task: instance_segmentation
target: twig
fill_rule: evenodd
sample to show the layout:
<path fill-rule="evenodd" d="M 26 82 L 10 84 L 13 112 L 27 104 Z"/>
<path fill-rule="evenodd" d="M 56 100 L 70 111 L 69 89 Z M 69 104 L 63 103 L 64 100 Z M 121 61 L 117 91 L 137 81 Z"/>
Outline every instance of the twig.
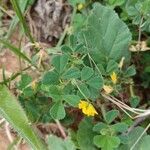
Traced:
<path fill-rule="evenodd" d="M 7 121 L 5 124 L 5 130 L 8 138 L 11 143 L 13 142 L 13 138 L 12 138 L 8 125 L 9 127 L 9 123 Z"/>
<path fill-rule="evenodd" d="M 58 128 L 59 129 L 61 134 L 64 139 L 68 138 L 67 137 L 66 133 L 65 133 L 64 129 L 59 121 L 60 120 L 55 120 L 56 124 L 57 124 Z"/>
<path fill-rule="evenodd" d="M 5 120 L 5 118 L 2 118 L 0 121 L 0 126 Z"/>
<path fill-rule="evenodd" d="M 127 133 L 126 131 L 125 135 L 128 135 L 136 126 L 142 122 L 148 117 L 150 116 L 146 116 L 144 117 L 138 118 L 134 121 L 133 125 L 129 127 Z"/>
<path fill-rule="evenodd" d="M 139 137 L 136 141 L 132 146 L 130 149 L 131 150 L 133 150 L 136 145 L 145 133 L 149 128 L 150 126 L 150 122 L 148 125 Z"/>

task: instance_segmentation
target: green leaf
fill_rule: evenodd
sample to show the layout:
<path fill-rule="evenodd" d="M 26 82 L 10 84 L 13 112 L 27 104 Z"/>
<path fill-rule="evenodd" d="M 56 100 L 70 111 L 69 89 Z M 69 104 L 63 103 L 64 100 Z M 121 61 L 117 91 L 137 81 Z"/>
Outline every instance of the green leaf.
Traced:
<path fill-rule="evenodd" d="M 78 40 L 79 42 L 83 42 L 84 44 L 87 48 L 91 55 L 95 55 L 101 59 L 103 58 L 108 60 L 108 58 L 110 59 L 117 60 L 119 61 L 124 55 L 124 57 L 128 57 L 127 59 L 129 59 L 128 55 L 129 56 L 128 46 L 131 40 L 131 34 L 127 26 L 118 16 L 112 9 L 101 5 L 97 3 L 94 8 L 91 14 L 89 15 L 87 23 L 87 28 L 83 30 Z M 95 60 L 95 56 L 93 59 Z"/>
<path fill-rule="evenodd" d="M 52 107 L 51 106 L 50 113 L 53 119 L 57 119 L 60 120 L 64 118 L 66 114 L 65 111 L 64 107 L 62 103 L 63 102 L 59 102 L 55 103 Z"/>
<path fill-rule="evenodd" d="M 131 65 L 133 66 L 129 66 L 126 71 L 125 74 L 126 77 L 134 76 L 136 73 L 135 66 Z"/>
<path fill-rule="evenodd" d="M 21 81 L 19 83 L 19 87 L 18 88 L 22 90 L 23 89 L 27 87 L 25 86 L 27 86 L 32 82 L 32 78 L 28 75 L 26 74 L 22 74 L 21 77 Z"/>
<path fill-rule="evenodd" d="M 17 15 L 15 15 L 12 20 L 10 25 L 6 36 L 7 38 L 8 39 L 14 30 L 16 26 L 19 22 L 19 17 L 18 19 Z M 24 13 L 27 7 L 30 0 L 20 0 L 18 1 L 21 12 Z"/>
<path fill-rule="evenodd" d="M 78 95 L 82 98 L 85 99 L 84 94 L 88 99 L 90 97 L 90 93 L 89 89 L 88 89 L 86 84 L 84 83 L 79 85 L 78 85 L 80 89 L 80 91 L 78 91 Z"/>
<path fill-rule="evenodd" d="M 64 79 L 70 79 L 75 78 L 76 79 L 80 77 L 81 75 L 80 70 L 79 69 L 74 67 L 75 68 L 71 68 L 64 73 L 62 77 Z"/>
<path fill-rule="evenodd" d="M 93 140 L 95 145 L 99 148 L 102 148 L 102 150 L 113 150 L 118 147 L 120 143 L 120 139 L 119 138 L 115 136 L 103 135 L 99 135 L 95 136 Z"/>
<path fill-rule="evenodd" d="M 121 123 L 117 123 L 113 125 L 111 125 L 111 127 L 114 131 L 115 129 L 115 132 L 123 132 L 127 131 L 128 127 L 128 125 L 124 123 L 120 122 Z"/>
<path fill-rule="evenodd" d="M 25 33 L 27 37 L 29 37 L 30 40 L 33 44 L 34 42 L 34 40 L 29 29 L 24 16 L 23 15 L 17 0 L 10 0 L 13 7 L 17 16 L 18 16 L 19 20 L 23 27 Z"/>
<path fill-rule="evenodd" d="M 53 71 L 49 71 L 45 73 L 42 79 L 42 83 L 46 85 L 49 85 L 54 84 L 55 85 L 59 83 L 59 78 L 58 73 L 57 73 Z"/>
<path fill-rule="evenodd" d="M 102 77 L 101 77 L 97 75 L 98 76 L 93 77 L 86 82 L 89 86 L 93 88 L 98 89 L 100 90 L 103 86 L 103 81 Z"/>
<path fill-rule="evenodd" d="M 67 103 L 74 107 L 77 107 L 79 103 L 81 98 L 79 96 L 75 95 L 64 95 L 63 98 Z"/>
<path fill-rule="evenodd" d="M 109 5 L 114 6 L 112 7 L 120 6 L 126 2 L 123 0 L 108 0 Z"/>
<path fill-rule="evenodd" d="M 140 97 L 136 96 L 132 97 L 131 97 L 129 101 L 131 106 L 132 107 L 136 108 L 138 106 L 140 102 Z"/>
<path fill-rule="evenodd" d="M 9 91 L 5 86 L 1 85 L 0 86 L 0 113 L 14 128 L 18 133 L 19 134 L 26 139 L 29 144 L 31 145 L 34 150 L 39 150 L 46 149 L 46 147 L 37 135 L 37 134 L 34 130 L 30 124 L 29 126 L 29 121 L 22 108 L 18 102 L 15 98 Z"/>
<path fill-rule="evenodd" d="M 63 45 L 61 48 L 61 51 L 65 53 L 72 53 L 72 49 L 68 46 L 67 45 Z"/>
<path fill-rule="evenodd" d="M 128 149 L 130 149 L 137 140 L 138 137 L 143 133 L 144 129 L 145 128 L 140 127 L 136 127 L 129 133 L 128 138 L 128 142 L 127 146 L 128 144 Z M 146 133 L 145 133 L 136 145 L 133 150 L 141 150 L 140 147 L 141 144 L 143 139 L 146 135 Z"/>
<path fill-rule="evenodd" d="M 68 0 L 68 1 L 71 5 L 75 7 L 77 4 L 81 3 L 85 3 L 85 0 Z"/>
<path fill-rule="evenodd" d="M 105 116 L 105 121 L 109 124 L 114 121 L 114 119 L 118 116 L 119 112 L 118 110 L 112 110 L 108 112 L 107 112 Z"/>
<path fill-rule="evenodd" d="M 107 124 L 106 124 L 102 122 L 99 123 L 98 123 L 93 127 L 93 131 L 95 131 L 99 133 L 100 133 L 101 130 L 107 128 Z"/>
<path fill-rule="evenodd" d="M 68 138 L 64 140 L 55 136 L 56 135 L 50 135 L 48 138 L 47 142 L 48 144 L 48 149 L 51 150 L 76 150 L 74 143 Z"/>
<path fill-rule="evenodd" d="M 78 131 L 77 132 L 77 139 L 79 146 L 81 150 L 96 150 L 95 145 L 94 147 L 93 142 L 94 132 L 92 130 L 93 127 L 92 120 L 91 118 L 86 118 L 84 119 L 80 122 Z"/>
<path fill-rule="evenodd" d="M 58 87 L 54 85 L 50 85 L 52 86 L 49 86 L 48 92 L 48 96 L 52 98 L 53 101 L 58 102 L 56 101 L 61 101 L 63 97 L 63 95 L 62 90 Z"/>
<path fill-rule="evenodd" d="M 73 31 L 77 31 L 81 30 L 83 26 L 86 19 L 84 15 L 80 13 L 76 13 L 73 20 Z"/>
<path fill-rule="evenodd" d="M 59 56 L 55 56 L 52 60 L 52 64 L 55 68 L 58 73 L 62 73 L 64 70 L 68 62 L 68 56 L 66 55 L 57 55 Z"/>
<path fill-rule="evenodd" d="M 150 135 L 148 135 L 144 137 L 140 146 L 140 150 L 148 150 L 150 147 Z"/>
<path fill-rule="evenodd" d="M 83 80 L 87 80 L 88 79 L 94 74 L 94 70 L 91 68 L 86 66 L 85 68 L 84 66 L 81 72 L 81 79 Z"/>
<path fill-rule="evenodd" d="M 112 60 L 110 60 L 107 65 L 106 71 L 109 75 L 110 74 L 113 72 L 117 72 L 118 70 L 118 63 L 117 65 L 116 61 Z"/>

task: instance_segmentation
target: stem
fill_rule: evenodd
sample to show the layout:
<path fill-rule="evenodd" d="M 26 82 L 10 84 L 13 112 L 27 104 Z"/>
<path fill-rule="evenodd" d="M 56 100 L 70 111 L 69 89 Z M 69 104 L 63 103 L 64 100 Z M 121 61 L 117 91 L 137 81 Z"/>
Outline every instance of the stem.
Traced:
<path fill-rule="evenodd" d="M 138 41 L 139 46 L 138 49 L 138 53 L 141 49 L 141 44 L 140 46 L 141 38 L 141 31 L 142 33 L 141 28 L 143 21 L 144 17 L 142 16 L 140 21 L 139 28 Z"/>
<path fill-rule="evenodd" d="M 133 89 L 133 85 L 131 83 L 129 87 L 130 91 L 131 97 L 135 97 L 134 90 Z"/>
<path fill-rule="evenodd" d="M 56 46 L 56 47 L 60 47 L 61 46 L 66 35 L 68 31 L 68 27 L 69 28 L 67 24 L 65 28 L 65 29 L 58 42 Z"/>
<path fill-rule="evenodd" d="M 72 79 L 72 83 L 75 85 L 76 85 L 76 86 L 85 99 L 89 102 L 89 100 L 86 96 L 82 91 L 78 85 L 75 79 L 73 81 Z"/>
<path fill-rule="evenodd" d="M 64 139 L 68 138 L 67 137 L 67 136 L 60 122 L 58 121 L 60 120 L 55 120 L 56 123 Z"/>

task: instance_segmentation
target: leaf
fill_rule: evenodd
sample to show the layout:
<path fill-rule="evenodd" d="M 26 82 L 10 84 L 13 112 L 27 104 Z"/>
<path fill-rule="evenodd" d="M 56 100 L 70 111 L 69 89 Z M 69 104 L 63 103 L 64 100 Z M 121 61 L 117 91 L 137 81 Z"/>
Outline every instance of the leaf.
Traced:
<path fill-rule="evenodd" d="M 70 79 L 75 78 L 76 79 L 80 77 L 81 76 L 80 71 L 78 68 L 74 67 L 75 68 L 71 68 L 64 73 L 62 77 L 64 79 Z"/>
<path fill-rule="evenodd" d="M 135 66 L 131 65 L 133 66 L 129 66 L 126 71 L 125 74 L 126 77 L 134 76 L 136 73 Z"/>
<path fill-rule="evenodd" d="M 108 0 L 108 2 L 111 6 L 116 7 L 116 6 L 120 6 L 126 2 L 123 0 Z"/>
<path fill-rule="evenodd" d="M 77 107 L 79 103 L 81 98 L 79 96 L 75 95 L 64 95 L 63 98 L 67 103 L 74 107 Z"/>
<path fill-rule="evenodd" d="M 1 85 L 0 86 L 0 113 L 14 128 L 18 133 L 19 134 L 26 139 L 28 143 L 32 146 L 33 149 L 37 150 L 41 149 L 46 149 L 46 147 L 37 135 L 37 134 L 34 130 L 29 124 L 29 121 L 25 113 L 20 105 L 16 100 L 15 98 L 9 91 L 5 86 Z"/>
<path fill-rule="evenodd" d="M 91 68 L 86 66 L 85 68 L 84 66 L 81 72 L 81 79 L 83 80 L 87 80 L 88 79 L 94 74 L 94 70 Z"/>
<path fill-rule="evenodd" d="M 95 145 L 94 147 L 93 142 L 94 132 L 92 130 L 93 127 L 92 120 L 91 118 L 86 118 L 84 119 L 80 122 L 78 131 L 77 132 L 77 139 L 79 146 L 81 150 L 96 150 Z"/>
<path fill-rule="evenodd" d="M 86 84 L 84 83 L 79 85 L 78 85 L 80 89 L 80 91 L 78 91 L 78 95 L 82 98 L 85 99 L 85 95 L 88 99 L 90 97 L 90 93 L 89 89 L 88 89 Z"/>
<path fill-rule="evenodd" d="M 118 147 L 120 143 L 120 139 L 119 138 L 115 136 L 103 135 L 99 135 L 95 136 L 93 140 L 95 145 L 99 148 L 102 148 L 102 150 L 115 150 L 113 149 Z"/>
<path fill-rule="evenodd" d="M 72 49 L 68 46 L 67 45 L 63 45 L 61 48 L 61 51 L 65 53 L 72 53 Z"/>
<path fill-rule="evenodd" d="M 22 74 L 21 77 L 21 81 L 19 83 L 19 87 L 18 88 L 22 90 L 23 89 L 27 87 L 25 86 L 27 86 L 32 82 L 32 78 L 28 75 L 26 74 Z"/>
<path fill-rule="evenodd" d="M 107 65 L 106 71 L 109 75 L 110 74 L 113 72 L 117 72 L 118 70 L 118 65 L 114 60 L 110 60 Z"/>
<path fill-rule="evenodd" d="M 140 150 L 148 150 L 150 147 L 150 135 L 148 135 L 144 137 L 140 146 Z"/>
<path fill-rule="evenodd" d="M 73 20 L 73 31 L 77 31 L 81 30 L 84 24 L 85 20 L 86 20 L 84 15 L 80 13 L 76 13 Z"/>
<path fill-rule="evenodd" d="M 63 95 L 62 90 L 58 87 L 54 85 L 50 85 L 52 86 L 49 86 L 48 92 L 48 96 L 52 98 L 53 101 L 58 102 L 56 101 L 61 101 L 63 97 Z"/>
<path fill-rule="evenodd" d="M 137 140 L 138 137 L 143 133 L 144 129 L 145 128 L 140 127 L 136 127 L 129 133 L 128 138 L 128 149 L 130 149 Z M 142 143 L 143 138 L 146 136 L 146 133 L 145 133 L 136 145 L 133 150 L 141 150 L 139 148 L 141 143 Z"/>
<path fill-rule="evenodd" d="M 93 127 L 93 131 L 100 133 L 101 130 L 107 128 L 107 124 L 103 123 L 104 122 L 100 122 L 98 123 Z"/>
<path fill-rule="evenodd" d="M 13 45 L 8 42 L 8 41 L 0 39 L 0 43 L 4 44 L 4 46 L 6 46 L 8 48 L 14 53 L 21 58 L 25 60 L 31 64 L 32 64 L 30 59 L 23 53 L 22 53 L 20 49 L 17 48 Z"/>
<path fill-rule="evenodd" d="M 48 145 L 48 149 L 51 150 L 76 150 L 74 143 L 68 138 L 64 140 L 60 138 L 58 138 L 58 137 L 54 135 L 50 135 L 47 140 Z"/>
<path fill-rule="evenodd" d="M 77 4 L 81 3 L 85 3 L 85 0 L 68 0 L 68 1 L 71 5 L 75 7 Z"/>
<path fill-rule="evenodd" d="M 118 110 L 112 110 L 108 112 L 107 112 L 105 116 L 105 121 L 109 124 L 114 121 L 114 119 L 118 116 L 119 112 Z"/>
<path fill-rule="evenodd" d="M 19 21 L 19 17 L 18 19 L 17 15 L 15 15 L 12 20 L 10 25 L 6 36 L 7 38 L 8 39 L 14 30 Z M 21 12 L 24 13 L 26 8 L 27 7 L 30 0 L 20 0 L 18 1 Z"/>
<path fill-rule="evenodd" d="M 117 123 L 113 125 L 111 125 L 111 127 L 114 131 L 115 129 L 115 132 L 123 132 L 127 131 L 128 127 L 128 125 L 124 123 L 120 122 L 121 123 Z"/>
<path fill-rule="evenodd" d="M 53 119 L 57 119 L 60 120 L 64 118 L 66 114 L 65 111 L 64 107 L 62 103 L 63 102 L 59 102 L 55 103 L 52 107 L 51 106 L 50 113 Z"/>
<path fill-rule="evenodd" d="M 59 78 L 58 73 L 57 73 L 53 71 L 49 71 L 45 73 L 42 79 L 42 83 L 46 85 L 54 84 L 52 85 L 54 85 L 58 84 L 59 80 Z"/>
<path fill-rule="evenodd" d="M 31 33 L 29 29 L 24 16 L 23 15 L 17 0 L 10 0 L 11 3 L 14 9 L 17 16 L 18 16 L 19 20 L 23 27 L 25 33 L 28 37 L 32 43 L 34 43 L 34 39 L 33 38 L 31 35 Z"/>
<path fill-rule="evenodd" d="M 124 57 L 128 57 L 130 53 L 127 49 L 129 44 L 131 40 L 131 34 L 127 26 L 118 16 L 112 9 L 101 5 L 97 3 L 98 4 L 95 4 L 94 8 L 91 14 L 89 15 L 87 23 L 87 28 L 82 31 L 79 37 L 79 42 L 83 42 L 84 44 L 87 48 L 90 54 L 93 55 L 95 54 L 100 59 L 111 59 L 120 61 L 120 60 L 124 55 Z M 95 60 L 95 56 L 93 59 Z"/>
<path fill-rule="evenodd" d="M 98 89 L 100 90 L 103 86 L 103 81 L 102 77 L 101 77 L 97 75 L 98 76 L 93 77 L 86 82 L 89 86 L 93 88 Z"/>
<path fill-rule="evenodd" d="M 52 64 L 55 68 L 58 73 L 62 73 L 64 70 L 68 62 L 68 56 L 66 55 L 58 55 L 60 56 L 55 56 L 52 60 Z"/>

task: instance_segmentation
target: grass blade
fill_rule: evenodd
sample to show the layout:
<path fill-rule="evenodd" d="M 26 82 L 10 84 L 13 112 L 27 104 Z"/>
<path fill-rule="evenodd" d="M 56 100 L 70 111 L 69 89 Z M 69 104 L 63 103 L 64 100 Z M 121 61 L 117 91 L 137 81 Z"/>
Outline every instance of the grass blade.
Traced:
<path fill-rule="evenodd" d="M 19 17 L 18 19 L 17 15 L 15 15 L 12 20 L 7 33 L 6 38 L 7 39 L 10 37 L 15 28 L 19 21 Z M 28 5 L 29 1 L 30 0 L 19 0 L 19 4 L 18 2 L 22 15 L 24 13 Z"/>
<path fill-rule="evenodd" d="M 34 43 L 34 40 L 30 33 L 29 29 L 26 23 L 24 16 L 23 16 L 20 8 L 18 4 L 17 0 L 10 0 L 15 11 L 17 16 L 18 16 L 18 17 L 20 21 L 23 26 L 25 33 L 29 38 L 32 43 Z"/>
<path fill-rule="evenodd" d="M 0 43 L 4 44 L 4 46 L 6 46 L 8 48 L 18 56 L 23 59 L 30 63 L 31 64 L 32 64 L 30 59 L 23 53 L 19 50 L 21 49 L 16 48 L 16 47 L 5 40 L 0 39 Z"/>
<path fill-rule="evenodd" d="M 8 121 L 21 136 L 27 140 L 27 141 L 31 146 L 34 150 L 45 150 L 47 149 L 46 146 L 37 135 L 37 134 L 34 130 L 34 129 L 29 123 L 29 121 L 25 113 L 20 105 L 16 99 L 4 85 L 0 85 L 0 112 L 4 118 Z"/>

